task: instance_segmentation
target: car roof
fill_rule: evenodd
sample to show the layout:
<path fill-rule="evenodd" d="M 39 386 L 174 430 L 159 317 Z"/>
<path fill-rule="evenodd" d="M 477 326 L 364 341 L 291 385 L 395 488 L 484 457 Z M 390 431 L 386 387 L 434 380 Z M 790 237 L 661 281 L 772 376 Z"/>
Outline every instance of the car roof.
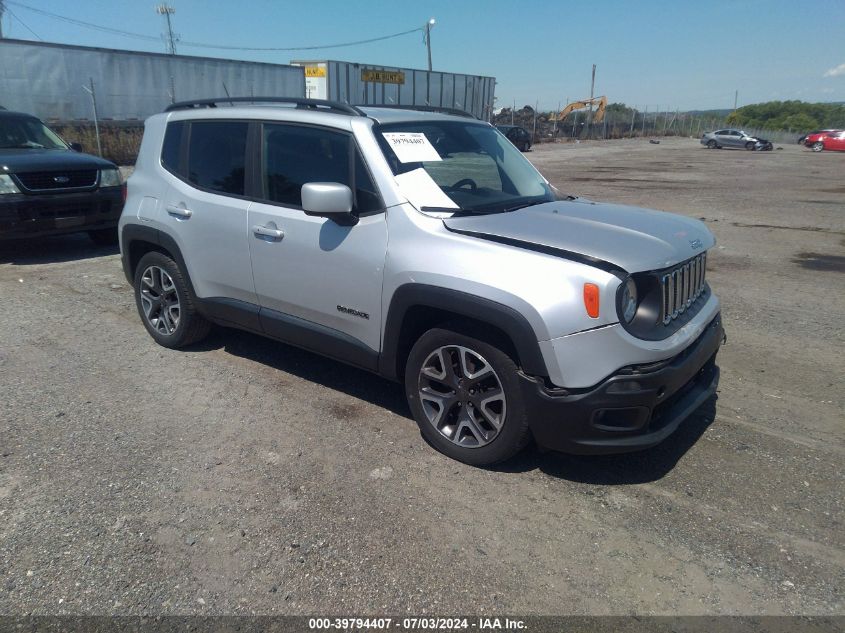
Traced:
<path fill-rule="evenodd" d="M 384 108 L 376 106 L 356 106 L 370 118 L 381 124 L 385 124 L 405 122 L 436 121 L 457 121 L 465 123 L 469 122 L 476 123 L 486 123 L 482 121 L 464 116 L 459 116 L 446 113 L 397 108 Z"/>

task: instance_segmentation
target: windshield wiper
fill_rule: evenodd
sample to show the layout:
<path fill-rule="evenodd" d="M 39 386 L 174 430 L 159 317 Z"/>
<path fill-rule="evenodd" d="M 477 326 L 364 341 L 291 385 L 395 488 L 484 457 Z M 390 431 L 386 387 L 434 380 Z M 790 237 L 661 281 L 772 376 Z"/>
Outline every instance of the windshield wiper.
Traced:
<path fill-rule="evenodd" d="M 501 212 L 509 212 L 545 203 L 550 202 L 549 200 L 537 200 L 524 203 L 504 208 Z"/>
<path fill-rule="evenodd" d="M 452 207 L 421 206 L 420 210 L 424 212 L 429 212 L 454 213 L 458 212 L 463 211 L 463 209 Z"/>

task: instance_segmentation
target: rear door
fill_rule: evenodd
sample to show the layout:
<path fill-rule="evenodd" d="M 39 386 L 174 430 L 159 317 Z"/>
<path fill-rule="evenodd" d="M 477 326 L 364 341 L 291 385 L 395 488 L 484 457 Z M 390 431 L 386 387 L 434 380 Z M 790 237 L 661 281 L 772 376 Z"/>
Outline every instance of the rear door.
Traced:
<path fill-rule="evenodd" d="M 231 298 L 255 304 L 256 300 L 250 261 L 247 225 L 247 211 L 249 203 L 245 196 L 246 147 L 249 123 L 242 121 L 209 120 L 169 124 L 164 143 L 166 149 L 178 145 L 180 153 L 175 165 L 163 161 L 163 167 L 172 175 L 160 217 L 165 231 L 173 237 L 180 248 L 195 291 L 200 298 Z"/>
<path fill-rule="evenodd" d="M 380 346 L 382 278 L 387 246 L 387 227 L 383 205 L 351 133 L 335 129 L 308 125 L 266 122 L 260 131 L 260 201 L 253 202 L 249 210 L 249 240 L 253 274 L 265 331 L 280 338 L 298 337 L 292 342 L 360 364 L 354 349 L 376 353 Z M 337 182 L 351 187 L 359 220 L 355 226 L 341 226 L 326 218 L 306 216 L 301 206 L 301 186 L 309 182 Z"/>

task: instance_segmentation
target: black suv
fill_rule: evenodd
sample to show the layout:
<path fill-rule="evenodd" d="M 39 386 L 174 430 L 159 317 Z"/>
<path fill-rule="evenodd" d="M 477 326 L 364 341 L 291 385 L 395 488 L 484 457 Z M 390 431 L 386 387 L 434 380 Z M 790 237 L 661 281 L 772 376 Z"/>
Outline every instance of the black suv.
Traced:
<path fill-rule="evenodd" d="M 496 125 L 497 129 L 509 139 L 520 151 L 525 152 L 531 148 L 532 144 L 532 138 L 530 133 L 528 133 L 523 127 L 512 125 Z"/>
<path fill-rule="evenodd" d="M 87 231 L 96 244 L 112 244 L 117 242 L 117 224 L 122 209 L 125 191 L 117 165 L 100 158 L 81 153 L 62 139 L 35 116 L 0 109 L 0 242 L 10 239 Z"/>

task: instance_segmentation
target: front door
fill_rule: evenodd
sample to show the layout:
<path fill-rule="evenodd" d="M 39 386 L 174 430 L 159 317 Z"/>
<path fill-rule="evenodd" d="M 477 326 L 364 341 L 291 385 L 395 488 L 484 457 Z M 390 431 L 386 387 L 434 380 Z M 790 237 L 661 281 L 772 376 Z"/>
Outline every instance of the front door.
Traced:
<path fill-rule="evenodd" d="M 351 134 L 344 131 L 312 126 L 281 123 L 264 123 L 261 132 L 261 159 L 262 201 L 250 204 L 248 216 L 252 270 L 259 302 L 262 307 L 262 326 L 271 334 L 287 339 L 292 332 L 298 340 L 292 342 L 343 358 L 356 346 L 366 346 L 365 352 L 378 353 L 380 346 L 381 301 L 383 272 L 387 246 L 387 227 L 383 205 Z M 350 186 L 359 220 L 355 226 L 341 226 L 326 218 L 307 216 L 301 208 L 301 186 L 309 182 L 335 182 Z"/>

